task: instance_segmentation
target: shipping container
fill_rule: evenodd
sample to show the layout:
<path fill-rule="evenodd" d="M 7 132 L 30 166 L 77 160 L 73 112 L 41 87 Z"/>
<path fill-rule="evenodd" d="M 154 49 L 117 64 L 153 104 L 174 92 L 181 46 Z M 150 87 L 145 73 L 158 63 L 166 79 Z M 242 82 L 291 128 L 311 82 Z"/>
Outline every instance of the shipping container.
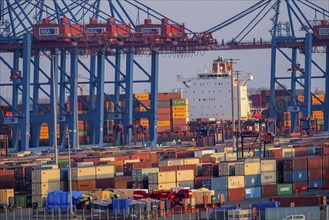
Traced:
<path fill-rule="evenodd" d="M 282 152 L 281 148 L 269 148 L 271 149 L 267 149 L 268 155 L 270 158 L 282 158 Z"/>
<path fill-rule="evenodd" d="M 177 182 L 186 181 L 193 181 L 194 179 L 194 170 L 178 170 L 180 171 L 176 171 L 176 180 Z"/>
<path fill-rule="evenodd" d="M 220 176 L 234 176 L 235 174 L 235 162 L 221 162 L 223 163 L 219 163 L 218 174 Z"/>
<path fill-rule="evenodd" d="M 142 169 L 137 169 L 132 171 L 132 180 L 135 181 L 148 181 L 148 174 L 151 173 L 157 173 L 159 172 L 159 168 L 144 168 Z"/>
<path fill-rule="evenodd" d="M 261 187 L 252 187 L 248 188 L 245 188 L 245 199 L 248 199 L 261 198 Z"/>
<path fill-rule="evenodd" d="M 168 190 L 174 187 L 178 187 L 177 186 L 176 182 L 168 182 L 164 183 L 159 183 L 155 184 L 149 183 L 148 189 L 151 191 L 158 190 Z"/>
<path fill-rule="evenodd" d="M 95 167 L 84 167 L 80 168 L 72 168 L 72 179 L 73 181 L 84 180 L 88 180 L 95 179 L 96 175 L 96 171 Z"/>
<path fill-rule="evenodd" d="M 48 193 L 56 190 L 60 190 L 61 188 L 60 180 L 56 182 L 50 182 L 36 183 L 32 183 L 32 195 L 44 195 Z"/>
<path fill-rule="evenodd" d="M 189 187 L 190 189 L 194 189 L 194 180 L 189 180 L 191 181 L 183 181 L 177 182 L 177 187 Z"/>
<path fill-rule="evenodd" d="M 96 189 L 96 180 L 94 179 L 90 179 L 88 180 L 76 180 L 72 181 L 72 190 L 83 191 L 90 191 Z"/>
<path fill-rule="evenodd" d="M 245 186 L 244 177 L 245 176 L 231 176 L 227 177 L 228 179 L 228 189 L 232 189 L 243 188 Z"/>
<path fill-rule="evenodd" d="M 268 160 L 261 160 L 261 172 L 276 172 L 276 160 L 270 159 Z"/>
<path fill-rule="evenodd" d="M 235 188 L 233 189 L 228 189 L 228 197 L 227 195 L 228 202 L 241 201 L 243 201 L 245 198 L 245 188 Z"/>
<path fill-rule="evenodd" d="M 311 169 L 308 170 L 308 179 L 309 181 L 312 180 L 322 179 L 323 177 L 323 171 L 320 166 L 319 168 Z"/>
<path fill-rule="evenodd" d="M 217 177 L 215 178 L 208 178 L 203 180 L 202 183 L 202 187 L 213 190 L 226 190 L 228 187 L 228 177 Z"/>
<path fill-rule="evenodd" d="M 277 181 L 277 173 L 275 172 L 264 172 L 262 173 L 261 174 L 261 185 L 263 185 L 271 183 L 276 183 Z"/>
<path fill-rule="evenodd" d="M 59 182 L 60 180 L 60 169 L 46 169 L 42 170 L 32 170 L 32 183 L 36 183 L 53 182 Z M 73 172 L 73 169 L 72 170 Z"/>
<path fill-rule="evenodd" d="M 111 178 L 115 177 L 115 165 L 107 165 L 105 166 L 96 166 L 95 169 L 95 173 L 96 179 L 104 179 Z"/>
<path fill-rule="evenodd" d="M 166 171 L 168 172 L 151 173 L 148 174 L 148 178 L 149 184 L 164 183 L 171 183 L 176 182 L 176 172 L 174 171 Z"/>
<path fill-rule="evenodd" d="M 164 160 L 159 162 L 159 166 L 161 167 L 168 166 L 174 166 L 183 165 L 184 163 L 184 159 L 167 159 L 169 160 Z"/>
<path fill-rule="evenodd" d="M 298 158 L 286 159 L 283 162 L 283 167 L 284 171 L 285 171 L 302 170 L 307 169 L 307 159 L 305 158 L 300 158 L 296 157 Z"/>
<path fill-rule="evenodd" d="M 322 187 L 323 185 L 323 181 L 322 179 L 318 179 L 316 180 L 308 180 L 308 186 L 309 188 L 313 188 Z"/>
<path fill-rule="evenodd" d="M 261 175 L 259 174 L 255 175 L 246 175 L 245 178 L 245 185 L 246 189 L 248 186 L 249 188 L 252 187 L 256 187 L 261 185 Z"/>
<path fill-rule="evenodd" d="M 199 158 L 191 158 L 187 159 L 183 159 L 183 163 L 184 165 L 191 164 L 198 164 L 199 162 Z"/>
<path fill-rule="evenodd" d="M 261 186 L 262 190 L 261 189 L 262 195 L 262 197 L 264 197 L 277 196 L 277 189 L 278 191 L 277 184 L 275 183 L 271 183 L 273 184 L 269 184 L 263 185 Z"/>
<path fill-rule="evenodd" d="M 0 204 L 9 206 L 9 201 L 11 197 L 14 197 L 14 189 L 0 189 Z"/>
<path fill-rule="evenodd" d="M 94 180 L 96 181 L 96 188 L 98 189 L 102 189 L 115 188 L 115 178 L 105 178 L 103 179 L 98 179 Z"/>
<path fill-rule="evenodd" d="M 277 184 L 277 193 L 279 196 L 282 195 L 291 195 L 292 193 L 292 184 L 286 183 L 284 184 Z"/>
<path fill-rule="evenodd" d="M 188 100 L 186 99 L 172 99 L 171 102 L 171 106 L 187 106 L 188 104 Z"/>
<path fill-rule="evenodd" d="M 308 170 L 309 169 L 321 169 L 323 166 L 323 162 L 322 158 L 318 156 L 313 156 L 315 157 L 307 157 Z"/>

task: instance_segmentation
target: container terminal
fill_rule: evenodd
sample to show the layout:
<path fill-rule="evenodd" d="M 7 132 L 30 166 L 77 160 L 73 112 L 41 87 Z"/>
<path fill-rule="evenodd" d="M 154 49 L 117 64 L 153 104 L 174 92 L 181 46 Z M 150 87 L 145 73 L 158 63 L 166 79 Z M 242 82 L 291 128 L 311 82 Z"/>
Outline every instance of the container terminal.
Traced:
<path fill-rule="evenodd" d="M 184 23 L 178 23 L 137 0 L 109 2 L 99 0 L 75 2 L 42 1 L 36 4 L 32 1 L 0 1 L 0 215 L 0 219 L 15 219 L 19 210 L 21 219 L 39 218 L 50 219 L 164 219 L 168 218 L 197 219 L 328 219 L 329 174 L 329 91 L 329 11 L 319 4 L 308 1 L 268 0 L 253 2 L 245 9 L 228 19 L 206 30 L 193 31 Z M 176 80 L 181 83 L 183 90 L 176 92 L 159 92 L 160 55 L 190 55 L 198 52 L 219 51 L 220 55 L 231 50 L 268 50 L 271 54 L 271 64 L 268 68 L 271 89 L 248 95 L 247 84 L 252 80 L 258 80 L 250 74 L 242 77 L 236 69 L 237 59 L 222 56 L 214 57 L 210 72 L 205 69 L 188 77 L 178 76 Z M 255 30 L 266 17 L 271 23 L 270 40 L 266 40 Z M 236 21 L 244 23 L 230 40 L 220 39 L 225 28 L 232 27 Z M 137 56 L 150 58 L 150 66 L 144 66 L 138 62 Z M 149 92 L 135 93 L 135 85 L 149 87 Z M 143 20 L 135 23 L 131 13 L 134 9 Z M 314 85 L 325 88 L 323 92 L 314 91 Z M 145 79 L 136 79 L 136 72 L 143 74 Z M 286 86 L 283 81 L 289 81 L 290 85 Z M 11 92 L 3 94 L 2 89 Z"/>

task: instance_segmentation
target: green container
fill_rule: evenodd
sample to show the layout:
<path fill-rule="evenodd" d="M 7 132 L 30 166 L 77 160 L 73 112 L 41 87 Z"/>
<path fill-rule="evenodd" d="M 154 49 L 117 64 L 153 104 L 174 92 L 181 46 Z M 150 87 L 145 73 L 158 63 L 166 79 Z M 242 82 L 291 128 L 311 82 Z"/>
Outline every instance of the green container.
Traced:
<path fill-rule="evenodd" d="M 171 105 L 174 106 L 185 106 L 187 104 L 186 99 L 172 99 L 171 101 Z"/>
<path fill-rule="evenodd" d="M 277 194 L 280 195 L 291 195 L 292 193 L 292 184 L 277 184 Z"/>
<path fill-rule="evenodd" d="M 157 173 L 159 172 L 159 168 L 143 168 L 141 169 L 137 169 L 132 171 L 132 180 L 135 181 L 147 181 L 148 179 L 148 173 Z"/>
<path fill-rule="evenodd" d="M 33 206 L 31 206 L 32 204 L 32 196 L 30 195 L 21 195 L 19 196 L 15 196 L 15 206 L 18 207 L 25 208 L 29 208 Z"/>
<path fill-rule="evenodd" d="M 211 205 L 215 205 L 216 203 L 216 196 L 215 195 L 211 195 Z"/>
<path fill-rule="evenodd" d="M 323 124 L 324 126 L 324 120 L 322 119 L 318 119 L 318 125 L 322 126 Z"/>
<path fill-rule="evenodd" d="M 59 159 L 58 164 L 68 164 L 69 162 L 69 160 L 60 160 Z"/>
<path fill-rule="evenodd" d="M 264 148 L 269 149 L 275 148 L 274 147 L 274 145 L 268 145 Z"/>

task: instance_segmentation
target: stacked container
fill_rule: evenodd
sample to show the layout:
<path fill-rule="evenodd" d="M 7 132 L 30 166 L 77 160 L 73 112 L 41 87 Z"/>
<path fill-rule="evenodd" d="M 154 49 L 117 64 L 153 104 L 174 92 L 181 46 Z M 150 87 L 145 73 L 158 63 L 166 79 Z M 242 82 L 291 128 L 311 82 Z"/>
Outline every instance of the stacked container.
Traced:
<path fill-rule="evenodd" d="M 50 192 L 57 190 L 60 190 L 61 186 L 60 181 L 60 170 L 58 169 L 35 169 L 33 170 L 32 171 L 32 203 L 37 205 L 37 207 L 44 207 L 46 199 L 47 193 Z"/>
<path fill-rule="evenodd" d="M 187 130 L 187 126 L 186 126 L 188 119 L 188 100 L 186 99 L 172 99 L 171 101 L 172 125 L 172 130 L 173 132 L 180 131 L 185 131 Z"/>
<path fill-rule="evenodd" d="M 168 172 L 149 173 L 148 175 L 148 179 L 149 185 L 148 189 L 152 191 L 153 190 L 164 190 L 169 189 L 172 187 L 176 187 L 176 171 L 166 171 Z"/>
<path fill-rule="evenodd" d="M 245 190 L 244 194 L 246 199 L 251 198 L 260 198 L 261 196 L 261 165 L 259 160 L 247 160 L 241 164 L 243 164 L 243 166 L 240 165 L 240 169 L 237 165 L 235 171 L 236 175 L 241 175 L 241 170 L 243 170 L 242 175 L 244 175 L 245 185 Z"/>
<path fill-rule="evenodd" d="M 194 189 L 194 170 L 178 170 L 177 169 L 176 174 L 177 187 L 189 187 L 190 189 Z"/>
<path fill-rule="evenodd" d="M 308 178 L 307 163 L 307 158 L 303 157 L 295 157 L 297 158 L 287 159 L 283 160 L 283 179 L 284 183 L 288 183 L 292 184 L 292 188 L 293 192 L 296 188 L 302 187 L 306 187 L 307 185 Z"/>
<path fill-rule="evenodd" d="M 323 170 L 320 168 L 323 167 L 323 160 L 319 159 L 319 157 L 309 157 L 307 158 L 308 174 L 308 187 L 312 188 L 321 187 L 323 186 Z"/>
<path fill-rule="evenodd" d="M 103 166 L 97 166 L 95 167 L 96 187 L 94 188 L 103 189 L 110 188 L 114 188 L 114 179 L 116 171 L 115 169 L 115 165 L 107 165 Z"/>
<path fill-rule="evenodd" d="M 148 174 L 151 173 L 157 173 L 159 172 L 159 168 L 144 168 L 140 169 L 136 169 L 132 171 L 132 187 L 138 189 L 146 189 L 148 186 Z"/>
<path fill-rule="evenodd" d="M 14 189 L 0 189 L 0 204 L 9 206 L 9 201 L 11 197 L 14 197 Z"/>
<path fill-rule="evenodd" d="M 90 191 L 96 188 L 96 171 L 95 167 L 82 167 L 80 168 L 72 168 L 72 188 L 73 190 L 82 191 Z"/>
<path fill-rule="evenodd" d="M 161 93 L 161 96 L 159 92 L 158 97 L 158 132 L 170 132 L 171 128 L 171 123 L 170 118 L 171 120 L 170 98 L 169 93 Z"/>

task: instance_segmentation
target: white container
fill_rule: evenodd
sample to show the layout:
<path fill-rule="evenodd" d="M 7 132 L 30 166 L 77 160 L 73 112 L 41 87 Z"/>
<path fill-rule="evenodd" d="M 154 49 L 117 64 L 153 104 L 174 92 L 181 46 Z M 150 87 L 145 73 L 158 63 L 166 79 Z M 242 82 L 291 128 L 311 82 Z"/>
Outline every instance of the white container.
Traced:
<path fill-rule="evenodd" d="M 148 179 L 150 184 L 167 183 L 177 182 L 176 181 L 176 171 L 166 171 L 168 172 L 151 173 L 148 174 Z"/>
<path fill-rule="evenodd" d="M 229 176 L 228 179 L 228 189 L 231 189 L 244 188 L 245 184 L 245 180 L 244 176 Z"/>
<path fill-rule="evenodd" d="M 183 165 L 183 159 L 167 159 L 169 160 L 164 160 L 159 162 L 159 167 L 170 166 L 174 166 Z"/>
<path fill-rule="evenodd" d="M 140 162 L 140 159 L 132 159 L 130 160 L 124 160 L 124 164 L 131 163 L 136 163 Z"/>
<path fill-rule="evenodd" d="M 214 151 L 216 150 L 196 150 L 198 151 L 194 151 L 194 157 L 198 157 L 199 158 L 205 155 L 211 155 L 216 152 Z"/>
<path fill-rule="evenodd" d="M 115 161 L 115 157 L 103 157 L 98 160 L 102 161 Z"/>
<path fill-rule="evenodd" d="M 276 172 L 277 168 L 276 170 L 276 160 L 272 160 L 273 159 L 269 160 L 261 160 L 261 172 Z"/>
<path fill-rule="evenodd" d="M 14 189 L 0 189 L 0 204 L 7 205 L 9 205 L 9 201 L 11 197 L 14 197 Z"/>
<path fill-rule="evenodd" d="M 115 166 L 113 165 L 109 165 L 105 166 L 97 166 L 95 167 L 95 171 L 96 179 L 100 179 L 111 178 L 115 177 Z"/>
<path fill-rule="evenodd" d="M 235 163 L 235 175 L 240 176 L 244 175 L 244 171 L 245 173 L 244 169 L 245 165 L 244 162 L 239 162 Z"/>
<path fill-rule="evenodd" d="M 32 183 L 32 195 L 45 195 L 49 192 L 51 192 L 57 190 L 61 190 L 61 184 L 59 180 L 58 182 L 40 183 Z"/>
<path fill-rule="evenodd" d="M 198 164 L 200 162 L 199 158 L 191 158 L 187 159 L 184 159 L 183 162 L 184 165 L 191 164 Z"/>
<path fill-rule="evenodd" d="M 295 155 L 294 148 L 282 148 L 282 157 L 285 158 L 291 158 L 295 156 L 294 153 Z"/>
<path fill-rule="evenodd" d="M 60 169 L 47 169 L 43 170 L 32 170 L 32 183 L 38 183 L 51 182 L 55 182 L 60 181 Z"/>
<path fill-rule="evenodd" d="M 163 183 L 153 184 L 149 184 L 148 190 L 149 189 L 150 191 L 159 190 L 168 190 L 172 188 L 172 187 L 176 187 L 176 185 L 177 187 L 176 182 L 171 182 L 169 183 Z"/>
<path fill-rule="evenodd" d="M 235 175 L 235 164 L 237 163 L 233 162 L 226 162 L 222 163 L 219 163 L 219 176 L 230 176 Z"/>
<path fill-rule="evenodd" d="M 209 157 L 214 158 L 216 159 L 216 161 L 215 163 L 219 163 L 223 161 L 225 161 L 225 153 L 223 152 L 219 153 L 217 153 L 213 154 Z"/>
<path fill-rule="evenodd" d="M 94 166 L 94 162 L 78 162 L 77 164 L 76 162 L 76 167 L 80 168 L 81 167 L 93 167 Z"/>
<path fill-rule="evenodd" d="M 276 183 L 277 179 L 277 175 L 276 172 L 263 172 L 265 173 L 261 173 L 261 185 L 267 184 L 270 183 Z"/>
<path fill-rule="evenodd" d="M 237 160 L 236 153 L 226 153 L 225 156 L 225 161 L 236 161 Z"/>
<path fill-rule="evenodd" d="M 194 180 L 190 180 L 192 181 L 185 181 L 177 182 L 177 187 L 188 187 L 190 189 L 194 189 Z"/>
<path fill-rule="evenodd" d="M 244 164 L 244 175 L 255 175 L 260 174 L 260 161 L 258 160 L 254 160 L 248 161 L 246 160 Z"/>
<path fill-rule="evenodd" d="M 182 181 L 193 181 L 194 179 L 194 170 L 180 170 L 176 171 L 176 180 L 178 183 Z"/>
<path fill-rule="evenodd" d="M 96 175 L 96 172 L 95 167 L 83 167 L 79 168 L 72 168 L 72 179 L 73 181 L 80 180 L 84 180 L 95 179 Z"/>

